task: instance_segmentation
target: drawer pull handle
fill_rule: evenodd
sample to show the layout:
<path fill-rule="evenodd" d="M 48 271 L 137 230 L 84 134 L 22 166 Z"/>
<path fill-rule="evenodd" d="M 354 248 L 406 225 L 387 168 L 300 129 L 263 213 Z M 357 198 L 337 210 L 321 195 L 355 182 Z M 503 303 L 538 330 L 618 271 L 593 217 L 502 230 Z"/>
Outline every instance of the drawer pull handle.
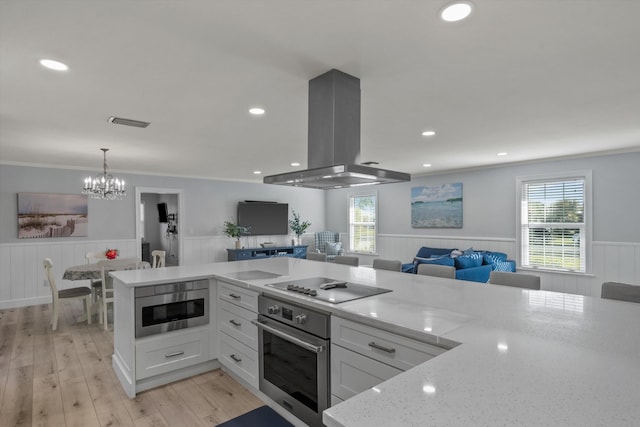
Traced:
<path fill-rule="evenodd" d="M 229 357 L 236 362 L 239 363 L 243 360 L 239 358 L 234 354 L 231 354 Z"/>
<path fill-rule="evenodd" d="M 165 354 L 165 358 L 170 358 L 182 355 L 184 354 L 184 351 L 176 351 L 176 352 Z"/>
<path fill-rule="evenodd" d="M 376 349 L 392 354 L 396 352 L 395 348 L 390 348 L 382 346 L 379 345 L 374 342 L 370 342 L 368 345 L 373 348 Z"/>
<path fill-rule="evenodd" d="M 239 299 L 242 297 L 240 296 L 232 293 L 228 295 L 230 296 L 230 297 L 235 299 Z"/>
<path fill-rule="evenodd" d="M 232 319 L 233 320 L 229 320 L 229 322 L 233 325 L 237 327 L 241 326 L 241 323 L 237 321 Z"/>

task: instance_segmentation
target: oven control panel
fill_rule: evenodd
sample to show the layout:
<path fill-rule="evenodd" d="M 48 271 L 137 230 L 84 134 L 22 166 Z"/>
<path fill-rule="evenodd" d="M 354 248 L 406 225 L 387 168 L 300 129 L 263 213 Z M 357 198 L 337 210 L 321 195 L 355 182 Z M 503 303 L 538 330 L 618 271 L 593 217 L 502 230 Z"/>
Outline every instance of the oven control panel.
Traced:
<path fill-rule="evenodd" d="M 323 338 L 328 338 L 330 333 L 330 314 L 322 312 L 310 307 L 281 300 L 265 295 L 260 295 L 258 299 L 258 312 L 263 315 L 269 318 L 283 323 L 296 328 L 301 329 Z"/>

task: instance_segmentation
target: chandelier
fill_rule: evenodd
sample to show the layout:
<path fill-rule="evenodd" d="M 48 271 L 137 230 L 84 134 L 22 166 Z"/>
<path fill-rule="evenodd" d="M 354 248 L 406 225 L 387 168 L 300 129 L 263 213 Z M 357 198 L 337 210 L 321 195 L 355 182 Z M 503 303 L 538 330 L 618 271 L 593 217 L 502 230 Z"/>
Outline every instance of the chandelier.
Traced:
<path fill-rule="evenodd" d="M 110 174 L 107 173 L 107 167 L 106 154 L 109 149 L 105 148 L 101 148 L 104 154 L 103 172 L 93 177 L 88 177 L 84 179 L 84 188 L 82 193 L 88 195 L 94 199 L 119 200 L 126 196 L 125 185 L 125 181 L 114 177 Z"/>

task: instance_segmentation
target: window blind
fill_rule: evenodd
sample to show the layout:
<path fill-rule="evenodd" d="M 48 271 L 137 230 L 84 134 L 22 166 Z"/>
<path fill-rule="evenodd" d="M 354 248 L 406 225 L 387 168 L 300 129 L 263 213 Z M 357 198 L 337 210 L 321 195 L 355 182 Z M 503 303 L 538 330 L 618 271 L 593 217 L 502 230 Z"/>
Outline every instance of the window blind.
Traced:
<path fill-rule="evenodd" d="M 580 177 L 539 181 L 523 181 L 521 220 L 522 229 L 521 244 L 521 264 L 526 267 L 582 272 L 586 271 L 585 261 L 586 257 L 585 214 L 585 179 Z"/>

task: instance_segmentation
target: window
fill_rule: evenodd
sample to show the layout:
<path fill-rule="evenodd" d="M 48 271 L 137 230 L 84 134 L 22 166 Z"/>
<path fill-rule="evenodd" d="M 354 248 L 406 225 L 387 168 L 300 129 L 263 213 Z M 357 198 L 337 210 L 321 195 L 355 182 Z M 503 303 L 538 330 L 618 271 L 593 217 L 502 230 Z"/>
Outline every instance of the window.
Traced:
<path fill-rule="evenodd" d="M 590 241 L 590 172 L 573 175 L 531 178 L 519 178 L 520 202 L 519 222 L 520 226 L 520 263 L 522 267 L 529 268 L 587 273 L 587 248 Z"/>
<path fill-rule="evenodd" d="M 377 219 L 377 193 L 365 193 L 367 194 L 349 195 L 349 250 L 353 252 L 368 253 L 376 253 Z"/>

